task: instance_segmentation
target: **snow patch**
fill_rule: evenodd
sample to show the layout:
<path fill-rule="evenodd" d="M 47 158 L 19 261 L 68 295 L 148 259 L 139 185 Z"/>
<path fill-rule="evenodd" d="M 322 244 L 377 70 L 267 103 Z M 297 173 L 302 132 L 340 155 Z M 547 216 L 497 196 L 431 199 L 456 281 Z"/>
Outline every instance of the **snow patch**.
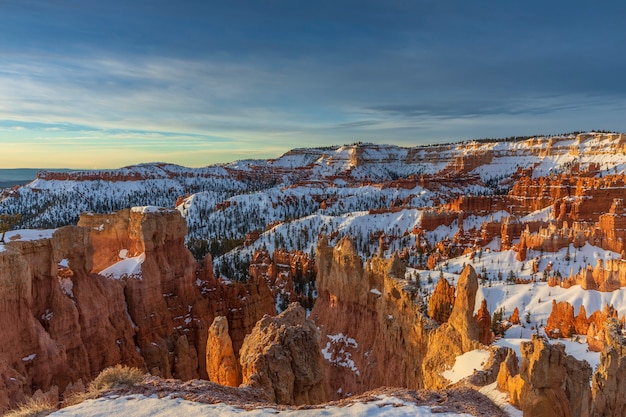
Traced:
<path fill-rule="evenodd" d="M 73 289 L 73 281 L 69 278 L 59 278 L 59 282 L 61 289 L 63 293 L 70 297 L 74 298 Z"/>
<path fill-rule="evenodd" d="M 143 214 L 161 212 L 172 211 L 171 209 L 155 206 L 138 206 L 140 207 L 135 207 L 131 208 L 131 212 L 138 212 Z"/>
<path fill-rule="evenodd" d="M 357 368 L 353 359 L 351 358 L 352 354 L 345 349 L 350 348 L 354 349 L 358 348 L 358 344 L 355 339 L 347 337 L 341 333 L 334 335 L 326 335 L 330 340 L 321 351 L 324 359 L 333 364 L 350 369 L 358 376 L 360 376 L 360 372 Z"/>
<path fill-rule="evenodd" d="M 98 273 L 101 275 L 111 279 L 132 278 L 141 278 L 142 271 L 141 266 L 145 260 L 145 253 L 142 253 L 141 255 L 134 257 L 124 259 L 106 268 Z"/>
<path fill-rule="evenodd" d="M 456 357 L 454 366 L 449 370 L 444 371 L 442 375 L 452 383 L 456 383 L 462 379 L 472 375 L 474 371 L 483 369 L 490 355 L 489 351 L 481 349 L 477 349 L 465 353 Z"/>

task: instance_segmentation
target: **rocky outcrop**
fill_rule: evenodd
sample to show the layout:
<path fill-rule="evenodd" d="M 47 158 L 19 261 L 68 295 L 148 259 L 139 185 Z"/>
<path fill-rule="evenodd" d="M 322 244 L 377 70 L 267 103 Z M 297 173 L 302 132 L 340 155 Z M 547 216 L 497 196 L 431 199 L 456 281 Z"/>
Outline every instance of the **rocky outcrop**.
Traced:
<path fill-rule="evenodd" d="M 491 316 L 489 312 L 487 307 L 487 303 L 486 299 L 482 299 L 481 306 L 476 314 L 475 319 L 478 325 L 479 332 L 478 333 L 478 339 L 482 344 L 487 345 L 491 344 L 493 337 L 491 329 Z"/>
<path fill-rule="evenodd" d="M 23 400 L 25 395 L 32 395 L 36 390 L 48 391 L 54 386 L 63 391 L 69 383 L 82 379 L 89 380 L 105 367 L 122 362 L 133 366 L 144 367 L 144 360 L 135 348 L 136 329 L 127 313 L 123 288 L 120 283 L 90 273 L 92 248 L 89 242 L 89 230 L 71 226 L 56 230 L 50 236 L 35 240 L 15 240 L 6 244 L 0 252 L 0 323 L 3 329 L 0 353 L 0 409 L 5 409 Z M 61 278 L 58 274 L 59 268 L 65 272 Z"/>
<path fill-rule="evenodd" d="M 224 314 L 232 325 L 230 330 L 235 350 L 263 313 L 275 313 L 274 301 L 265 282 L 243 284 L 225 283 L 213 276 L 210 257 L 201 268 L 185 247 L 186 223 L 177 211 L 152 208 L 138 208 L 107 215 L 83 215 L 79 225 L 41 232 L 41 238 L 19 237 L 0 247 L 0 323 L 5 329 L 0 347 L 0 410 L 14 405 L 39 389 L 45 392 L 55 387 L 62 393 L 70 383 L 80 380 L 86 383 L 106 367 L 120 363 L 144 369 L 164 377 L 190 378 L 207 377 L 205 355 L 208 329 L 215 316 Z M 132 274 L 125 273 L 131 264 Z"/>
<path fill-rule="evenodd" d="M 518 398 L 512 396 L 512 401 L 522 409 L 525 415 L 541 417 L 546 416 L 570 416 L 571 413 L 563 387 L 567 374 L 565 359 L 565 350 L 563 345 L 551 345 L 541 338 L 534 336 L 531 342 L 522 342 L 521 347 L 522 357 L 519 377 L 522 383 Z"/>
<path fill-rule="evenodd" d="M 445 278 L 441 277 L 438 281 L 432 294 L 429 300 L 429 310 L 428 312 L 429 316 L 440 324 L 447 322 L 450 316 L 455 300 L 455 288 L 449 284 L 449 283 Z"/>
<path fill-rule="evenodd" d="M 545 329 L 547 335 L 552 338 L 565 337 L 569 337 L 578 332 L 575 325 L 574 308 L 567 301 L 557 302 L 553 298 L 552 305 L 552 310 L 547 322 Z"/>
<path fill-rule="evenodd" d="M 591 381 L 592 401 L 592 415 L 612 417 L 622 416 L 626 405 L 626 383 L 624 382 L 626 377 L 626 338 L 623 334 L 623 324 L 614 318 L 610 318 L 605 321 L 602 332 L 605 337 L 605 345 L 600 357 L 600 363 Z"/>
<path fill-rule="evenodd" d="M 515 375 L 516 362 L 514 355 L 510 355 L 502 364 L 498 376 L 498 387 L 509 392 L 511 402 L 522 410 L 525 416 L 558 416 L 589 417 L 592 407 L 592 393 L 588 382 L 591 376 L 592 370 L 587 361 L 579 361 L 572 356 L 565 354 L 565 348 L 562 344 L 550 345 L 546 339 L 533 335 L 532 341 L 522 342 L 521 347 L 522 358 L 519 368 L 519 374 Z"/>
<path fill-rule="evenodd" d="M 283 404 L 315 404 L 327 401 L 326 386 L 318 331 L 314 324 L 306 318 L 304 309 L 298 303 L 292 303 L 289 308 L 276 317 L 266 316 L 259 321 L 251 333 L 245 338 L 240 355 L 243 378 L 243 383 L 263 390 L 271 401 Z"/>
<path fill-rule="evenodd" d="M 448 323 L 461 335 L 463 342 L 462 346 L 464 351 L 472 350 L 472 347 L 479 338 L 479 328 L 473 316 L 473 312 L 475 307 L 476 294 L 478 289 L 478 280 L 475 271 L 471 265 L 467 265 L 461 274 L 456 288 L 457 292 L 453 309 L 450 317 Z"/>
<path fill-rule="evenodd" d="M 515 308 L 509 320 L 512 325 L 516 325 L 520 324 L 519 311 L 518 307 L 515 307 Z"/>
<path fill-rule="evenodd" d="M 479 340 L 479 327 L 473 316 L 476 294 L 478 287 L 478 281 L 476 273 L 471 265 L 467 265 L 459 278 L 456 297 L 452 312 L 448 321 L 429 333 L 427 347 L 422 365 L 424 382 L 425 387 L 437 389 L 443 388 L 448 385 L 448 381 L 441 375 L 442 371 L 454 364 L 456 357 L 464 353 L 481 347 Z"/>
<path fill-rule="evenodd" d="M 226 317 L 222 316 L 218 316 L 214 320 L 209 329 L 206 351 L 206 367 L 209 380 L 223 385 L 235 387 L 239 386 L 241 382 L 240 372 L 238 372 L 238 365 L 232 345 L 232 341 L 228 332 L 228 322 Z"/>
<path fill-rule="evenodd" d="M 413 282 L 404 279 L 405 268 L 399 258 L 384 259 L 376 256 L 364 264 L 358 255 L 351 240 L 347 238 L 342 239 L 334 248 L 329 246 L 326 238 L 322 236 L 317 247 L 318 278 L 317 283 L 319 297 L 310 316 L 321 330 L 321 343 L 326 353 L 325 365 L 330 399 L 339 398 L 348 393 L 360 393 L 376 387 L 387 386 L 423 387 L 423 380 L 421 363 L 427 348 L 427 332 L 438 325 L 423 313 L 424 307 L 419 301 L 418 289 Z"/>
<path fill-rule="evenodd" d="M 552 305 L 552 309 L 545 328 L 546 335 L 551 338 L 569 338 L 575 334 L 587 336 L 587 343 L 591 351 L 601 352 L 609 342 L 610 338 L 606 331 L 607 324 L 612 320 L 617 321 L 617 312 L 613 306 L 605 305 L 601 311 L 594 311 L 587 319 L 585 307 L 581 305 L 578 316 L 574 317 L 574 309 L 567 301 L 557 302 L 553 300 Z"/>
<path fill-rule="evenodd" d="M 301 251 L 290 251 L 283 249 L 277 249 L 271 254 L 266 250 L 258 250 L 253 254 L 249 269 L 249 277 L 257 281 L 261 279 L 266 280 L 274 298 L 282 302 L 285 306 L 290 302 L 298 302 L 310 311 L 314 305 L 313 291 L 315 283 L 316 269 L 314 260 Z"/>
<path fill-rule="evenodd" d="M 321 331 L 327 378 L 330 398 L 339 398 L 345 393 L 358 393 L 381 386 L 396 386 L 414 388 L 437 388 L 449 384 L 447 380 L 435 375 L 452 366 L 456 356 L 482 345 L 478 342 L 479 328 L 473 316 L 476 291 L 478 287 L 477 277 L 471 266 L 467 267 L 460 279 L 454 304 L 449 320 L 441 326 L 425 315 L 418 287 L 411 281 L 405 279 L 405 266 L 397 256 L 386 259 L 376 256 L 364 263 L 358 255 L 351 240 L 345 237 L 333 248 L 328 245 L 327 239 L 323 237 L 317 246 L 318 284 L 319 296 L 311 316 Z"/>

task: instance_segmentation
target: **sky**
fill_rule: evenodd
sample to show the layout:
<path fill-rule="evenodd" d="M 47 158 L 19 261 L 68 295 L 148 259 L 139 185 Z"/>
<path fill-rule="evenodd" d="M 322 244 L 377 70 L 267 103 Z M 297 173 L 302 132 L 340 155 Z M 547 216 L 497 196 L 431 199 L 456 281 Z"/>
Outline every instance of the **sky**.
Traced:
<path fill-rule="evenodd" d="M 408 146 L 473 139 L 597 130 L 626 131 L 626 24 L 626 2 L 613 1 L 458 1 L 436 0 L 327 1 L 273 0 L 254 1 L 124 0 L 0 0 L 0 168 L 30 167 L 53 168 L 112 168 L 145 162 L 170 162 L 193 167 L 250 158 L 273 158 L 295 147 L 339 145 L 358 141 Z"/>

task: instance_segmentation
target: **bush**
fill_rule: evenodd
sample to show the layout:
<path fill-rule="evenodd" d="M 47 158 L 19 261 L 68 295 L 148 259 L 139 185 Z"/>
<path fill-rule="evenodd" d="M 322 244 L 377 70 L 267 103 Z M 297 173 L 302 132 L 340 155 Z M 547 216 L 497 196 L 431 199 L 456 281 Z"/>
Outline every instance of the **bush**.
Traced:
<path fill-rule="evenodd" d="M 116 366 L 105 369 L 90 383 L 88 391 L 92 393 L 99 393 L 111 389 L 125 386 L 130 387 L 144 380 L 144 376 L 143 372 L 136 368 L 132 368 L 124 365 L 116 365 Z"/>
<path fill-rule="evenodd" d="M 54 403 L 49 399 L 42 396 L 34 396 L 25 403 L 21 405 L 17 409 L 9 411 L 5 414 L 5 417 L 43 417 L 48 415 L 57 410 L 57 404 Z"/>

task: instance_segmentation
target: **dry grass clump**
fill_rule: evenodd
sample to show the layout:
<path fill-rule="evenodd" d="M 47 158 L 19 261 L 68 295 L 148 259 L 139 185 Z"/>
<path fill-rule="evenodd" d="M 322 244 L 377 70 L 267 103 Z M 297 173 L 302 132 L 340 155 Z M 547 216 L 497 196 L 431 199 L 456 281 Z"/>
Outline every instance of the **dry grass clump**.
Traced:
<path fill-rule="evenodd" d="M 5 417 L 43 417 L 48 415 L 57 410 L 57 404 L 52 402 L 50 399 L 42 396 L 34 396 L 16 409 L 8 411 L 5 415 Z"/>
<path fill-rule="evenodd" d="M 131 387 L 143 381 L 145 376 L 141 370 L 122 365 L 116 365 L 116 366 L 105 369 L 91 382 L 86 391 L 83 386 L 81 381 L 79 390 L 73 392 L 64 399 L 61 407 L 66 407 L 78 404 L 86 400 L 95 398 L 102 393 L 108 390 L 123 387 Z M 40 392 L 36 393 L 31 398 L 16 409 L 8 411 L 5 415 L 7 417 L 45 417 L 58 409 L 58 389 L 54 394 L 50 395 L 50 393 L 44 394 Z"/>
<path fill-rule="evenodd" d="M 89 384 L 88 392 L 96 395 L 107 390 L 120 387 L 131 387 L 143 380 L 145 376 L 143 372 L 138 369 L 119 364 L 115 366 L 105 369 Z"/>

